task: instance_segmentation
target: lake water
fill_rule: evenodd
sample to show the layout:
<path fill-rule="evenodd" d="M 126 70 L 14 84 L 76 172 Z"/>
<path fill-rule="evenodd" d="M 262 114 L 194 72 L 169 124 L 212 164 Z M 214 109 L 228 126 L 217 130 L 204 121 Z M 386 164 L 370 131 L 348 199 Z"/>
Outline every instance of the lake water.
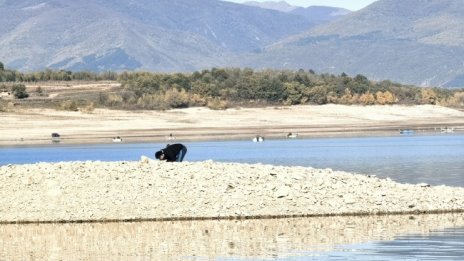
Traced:
<path fill-rule="evenodd" d="M 350 217 L 334 217 L 264 220 L 118 223 L 94 224 L 62 224 L 0 225 L 0 260 L 23 260 L 34 259 L 63 260 L 277 260 L 295 261 L 306 260 L 464 260 L 464 214 L 443 214 L 441 215 Z M 417 183 L 424 182 L 434 185 L 464 186 L 464 135 L 453 135 L 340 138 L 279 140 L 267 140 L 262 143 L 240 141 L 188 142 L 187 161 L 213 160 L 218 161 L 306 166 L 349 171 L 391 178 L 400 182 Z M 123 160 L 138 160 L 143 155 L 152 157 L 155 151 L 163 147 L 166 143 L 134 144 L 116 144 L 88 145 L 73 146 L 57 144 L 51 146 L 33 147 L 12 147 L 0 148 L 0 165 L 22 163 L 86 160 L 118 161 Z"/>
<path fill-rule="evenodd" d="M 60 224 L 0 225 L 0 260 L 186 260 L 216 260 L 229 261 L 270 260 L 291 261 L 314 260 L 441 260 L 464 260 L 464 213 L 459 214 L 374 216 L 356 217 L 326 217 L 250 220 L 190 221 L 162 222 L 91 223 L 73 224 Z"/>
<path fill-rule="evenodd" d="M 185 161 L 202 161 L 211 159 L 215 161 L 251 163 L 258 163 L 293 166 L 305 166 L 319 168 L 328 168 L 392 178 L 393 180 L 406 183 L 419 183 L 423 182 L 435 185 L 464 186 L 464 135 L 441 135 L 427 136 L 409 135 L 407 136 L 346 138 L 270 140 L 260 143 L 254 143 L 250 141 L 234 141 L 192 142 L 184 143 L 189 149 Z M 126 161 L 139 160 L 142 154 L 153 158 L 155 151 L 164 147 L 165 143 L 128 144 L 120 143 L 113 144 L 87 145 L 70 146 L 66 145 L 58 145 L 38 147 L 18 147 L 0 148 L 0 165 L 42 162 L 73 161 L 98 160 L 105 161 Z"/>

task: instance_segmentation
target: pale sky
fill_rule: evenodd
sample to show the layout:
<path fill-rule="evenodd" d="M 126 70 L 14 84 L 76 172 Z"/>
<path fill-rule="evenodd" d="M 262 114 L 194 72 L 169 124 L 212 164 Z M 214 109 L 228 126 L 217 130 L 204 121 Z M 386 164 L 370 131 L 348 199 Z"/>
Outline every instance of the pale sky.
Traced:
<path fill-rule="evenodd" d="M 285 0 L 288 4 L 297 6 L 301 6 L 305 7 L 317 5 L 318 6 L 324 6 L 339 7 L 348 9 L 354 11 L 361 9 L 372 3 L 377 0 Z M 225 0 L 231 2 L 240 3 L 248 1 L 256 1 L 260 2 L 271 1 L 269 0 Z M 271 0 L 274 1 L 282 1 L 280 0 Z"/>

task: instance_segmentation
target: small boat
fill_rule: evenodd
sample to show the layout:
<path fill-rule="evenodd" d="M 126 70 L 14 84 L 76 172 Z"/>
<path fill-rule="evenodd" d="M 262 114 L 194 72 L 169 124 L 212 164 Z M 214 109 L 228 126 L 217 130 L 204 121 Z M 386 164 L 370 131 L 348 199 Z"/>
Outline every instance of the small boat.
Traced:
<path fill-rule="evenodd" d="M 411 135 L 415 133 L 415 131 L 410 129 L 406 129 L 404 130 L 400 130 L 400 134 L 405 135 Z"/>
<path fill-rule="evenodd" d="M 264 137 L 259 135 L 257 135 L 254 139 L 253 137 L 253 142 L 263 142 L 264 141 Z"/>
<path fill-rule="evenodd" d="M 290 132 L 287 134 L 287 138 L 290 139 L 294 139 L 298 137 L 298 135 L 299 134 Z"/>
<path fill-rule="evenodd" d="M 445 128 L 441 128 L 441 133 L 454 133 L 454 128 L 444 127 Z"/>
<path fill-rule="evenodd" d="M 113 137 L 112 140 L 112 141 L 116 143 L 121 142 L 122 142 L 122 138 L 118 136 L 117 137 Z"/>
<path fill-rule="evenodd" d="M 53 143 L 57 143 L 60 142 L 60 134 L 56 133 L 52 133 L 51 136 L 52 141 Z"/>

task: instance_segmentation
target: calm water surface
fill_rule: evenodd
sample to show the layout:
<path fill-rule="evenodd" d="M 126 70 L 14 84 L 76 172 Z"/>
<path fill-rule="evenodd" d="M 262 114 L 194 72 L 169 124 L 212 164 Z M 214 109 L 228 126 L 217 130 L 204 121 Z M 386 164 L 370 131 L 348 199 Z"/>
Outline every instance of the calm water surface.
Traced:
<path fill-rule="evenodd" d="M 0 225 L 0 260 L 51 259 L 59 260 L 73 257 L 77 260 L 189 260 L 284 260 L 289 261 L 312 260 L 464 260 L 464 214 L 426 216 L 362 217 L 340 217 L 247 221 L 226 221 L 102 224 L 13 225 Z M 202 161 L 211 159 L 215 161 L 307 166 L 319 168 L 326 168 L 389 177 L 399 182 L 416 183 L 424 182 L 435 185 L 464 186 L 464 135 L 439 135 L 435 136 L 411 136 L 278 140 L 268 140 L 262 143 L 243 141 L 187 142 L 188 151 L 185 161 Z M 152 157 L 155 151 L 164 147 L 166 143 L 128 144 L 118 144 L 70 146 L 62 145 L 35 147 L 14 147 L 0 148 L 0 165 L 44 162 L 98 160 L 105 161 L 138 160 L 143 155 Z"/>
<path fill-rule="evenodd" d="M 464 213 L 459 214 L 374 216 L 356 217 L 323 217 L 284 219 L 199 221 L 155 222 L 146 222 L 62 224 L 0 225 L 0 260 L 194 260 L 283 260 L 287 261 L 314 260 L 464 260 Z"/>
<path fill-rule="evenodd" d="M 357 138 L 307 139 L 283 140 L 268 140 L 262 143 L 254 143 L 250 141 L 233 141 L 197 142 L 185 143 L 189 149 L 185 161 L 197 161 L 210 160 L 228 162 L 257 163 L 294 166 L 306 166 L 318 168 L 328 168 L 392 178 L 396 181 L 410 183 L 419 183 L 423 182 L 435 185 L 464 186 L 464 135 L 438 135 L 434 136 L 409 136 Z M 62 145 L 43 147 L 20 147 L 0 148 L 0 164 L 70 161 L 95 160 L 109 161 L 138 160 L 142 154 L 153 158 L 155 151 L 164 147 L 166 143 L 128 144 L 83 145 L 76 146 Z"/>

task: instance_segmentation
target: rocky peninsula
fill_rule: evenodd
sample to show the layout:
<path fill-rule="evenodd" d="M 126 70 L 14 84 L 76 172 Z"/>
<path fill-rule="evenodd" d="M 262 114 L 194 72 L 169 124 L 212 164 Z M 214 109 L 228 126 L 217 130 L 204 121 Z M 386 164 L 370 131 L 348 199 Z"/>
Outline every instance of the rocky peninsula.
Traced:
<path fill-rule="evenodd" d="M 256 164 L 220 163 L 211 161 L 172 163 L 161 162 L 142 157 L 140 161 L 128 162 L 79 162 L 41 163 L 25 165 L 8 165 L 0 167 L 0 223 L 132 221 L 143 220 L 189 220 L 243 218 L 292 217 L 319 216 L 459 212 L 464 211 L 464 188 L 444 186 L 430 186 L 426 184 L 401 184 L 388 179 L 381 179 L 377 177 L 331 170 L 302 167 L 290 167 Z"/>

